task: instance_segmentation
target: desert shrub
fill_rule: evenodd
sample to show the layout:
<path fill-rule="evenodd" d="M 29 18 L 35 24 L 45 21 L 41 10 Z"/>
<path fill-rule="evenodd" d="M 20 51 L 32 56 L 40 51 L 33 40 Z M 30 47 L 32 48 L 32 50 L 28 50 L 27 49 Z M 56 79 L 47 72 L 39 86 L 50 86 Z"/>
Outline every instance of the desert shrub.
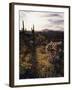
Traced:
<path fill-rule="evenodd" d="M 51 64 L 48 60 L 48 56 L 45 52 L 45 50 L 44 46 L 41 46 L 37 48 L 36 52 L 37 54 L 36 53 L 37 57 L 37 71 L 38 77 L 42 78 L 52 76 L 53 74 L 54 68 L 53 64 Z"/>

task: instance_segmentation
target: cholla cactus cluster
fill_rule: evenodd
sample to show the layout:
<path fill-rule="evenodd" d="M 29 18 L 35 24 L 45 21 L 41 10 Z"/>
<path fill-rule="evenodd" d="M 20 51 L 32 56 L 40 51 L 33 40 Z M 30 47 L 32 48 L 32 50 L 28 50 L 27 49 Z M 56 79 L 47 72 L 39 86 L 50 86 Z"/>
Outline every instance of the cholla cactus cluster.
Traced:
<path fill-rule="evenodd" d="M 54 58 L 57 57 L 58 54 L 61 50 L 61 46 L 62 42 L 61 41 L 59 42 L 53 42 L 51 41 L 50 43 L 46 45 L 46 52 L 48 55 L 48 57 L 49 61 L 53 63 L 54 62 Z"/>

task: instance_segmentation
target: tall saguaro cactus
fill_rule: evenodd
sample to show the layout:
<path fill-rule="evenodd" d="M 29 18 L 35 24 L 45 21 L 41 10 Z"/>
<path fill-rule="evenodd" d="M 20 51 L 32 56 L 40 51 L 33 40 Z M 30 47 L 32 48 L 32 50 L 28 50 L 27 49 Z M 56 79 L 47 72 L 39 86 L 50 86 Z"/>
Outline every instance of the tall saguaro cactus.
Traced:
<path fill-rule="evenodd" d="M 22 21 L 23 28 L 22 29 L 24 32 L 24 21 Z"/>
<path fill-rule="evenodd" d="M 32 33 L 32 41 L 33 41 L 31 50 L 32 52 L 32 67 L 33 77 L 37 77 L 37 71 L 36 73 L 37 69 L 36 71 L 37 64 L 36 59 L 36 52 L 35 39 L 35 31 L 34 24 L 32 29 L 31 27 Z"/>

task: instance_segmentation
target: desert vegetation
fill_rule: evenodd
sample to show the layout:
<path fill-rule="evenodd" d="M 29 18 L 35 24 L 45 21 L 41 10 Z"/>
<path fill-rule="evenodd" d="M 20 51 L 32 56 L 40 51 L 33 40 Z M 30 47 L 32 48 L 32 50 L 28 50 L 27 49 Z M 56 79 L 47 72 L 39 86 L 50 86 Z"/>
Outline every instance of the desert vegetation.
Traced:
<path fill-rule="evenodd" d="M 20 53 L 19 51 L 19 68 L 20 74 L 19 72 L 20 79 L 33 78 L 40 78 L 55 77 L 63 77 L 64 75 L 64 40 L 63 42 L 64 38 L 64 32 L 56 31 L 44 31 L 38 32 L 34 31 L 34 26 L 33 29 L 30 31 L 26 31 L 20 30 L 19 33 L 19 37 L 20 35 L 19 40 L 20 40 L 19 43 L 20 41 L 19 46 L 20 46 L 19 49 Z"/>

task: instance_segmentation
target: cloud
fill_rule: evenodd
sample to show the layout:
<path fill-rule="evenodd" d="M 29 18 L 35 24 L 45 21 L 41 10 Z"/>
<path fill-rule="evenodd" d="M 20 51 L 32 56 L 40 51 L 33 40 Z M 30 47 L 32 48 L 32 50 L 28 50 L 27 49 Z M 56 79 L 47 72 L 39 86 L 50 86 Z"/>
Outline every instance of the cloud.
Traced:
<path fill-rule="evenodd" d="M 64 22 L 64 20 L 57 20 L 49 19 L 48 21 L 54 24 L 63 24 Z"/>
<path fill-rule="evenodd" d="M 62 17 L 62 13 L 52 13 L 48 15 L 51 17 Z"/>
<path fill-rule="evenodd" d="M 62 12 L 46 12 L 46 13 L 41 16 L 43 17 L 63 17 L 64 13 Z"/>

